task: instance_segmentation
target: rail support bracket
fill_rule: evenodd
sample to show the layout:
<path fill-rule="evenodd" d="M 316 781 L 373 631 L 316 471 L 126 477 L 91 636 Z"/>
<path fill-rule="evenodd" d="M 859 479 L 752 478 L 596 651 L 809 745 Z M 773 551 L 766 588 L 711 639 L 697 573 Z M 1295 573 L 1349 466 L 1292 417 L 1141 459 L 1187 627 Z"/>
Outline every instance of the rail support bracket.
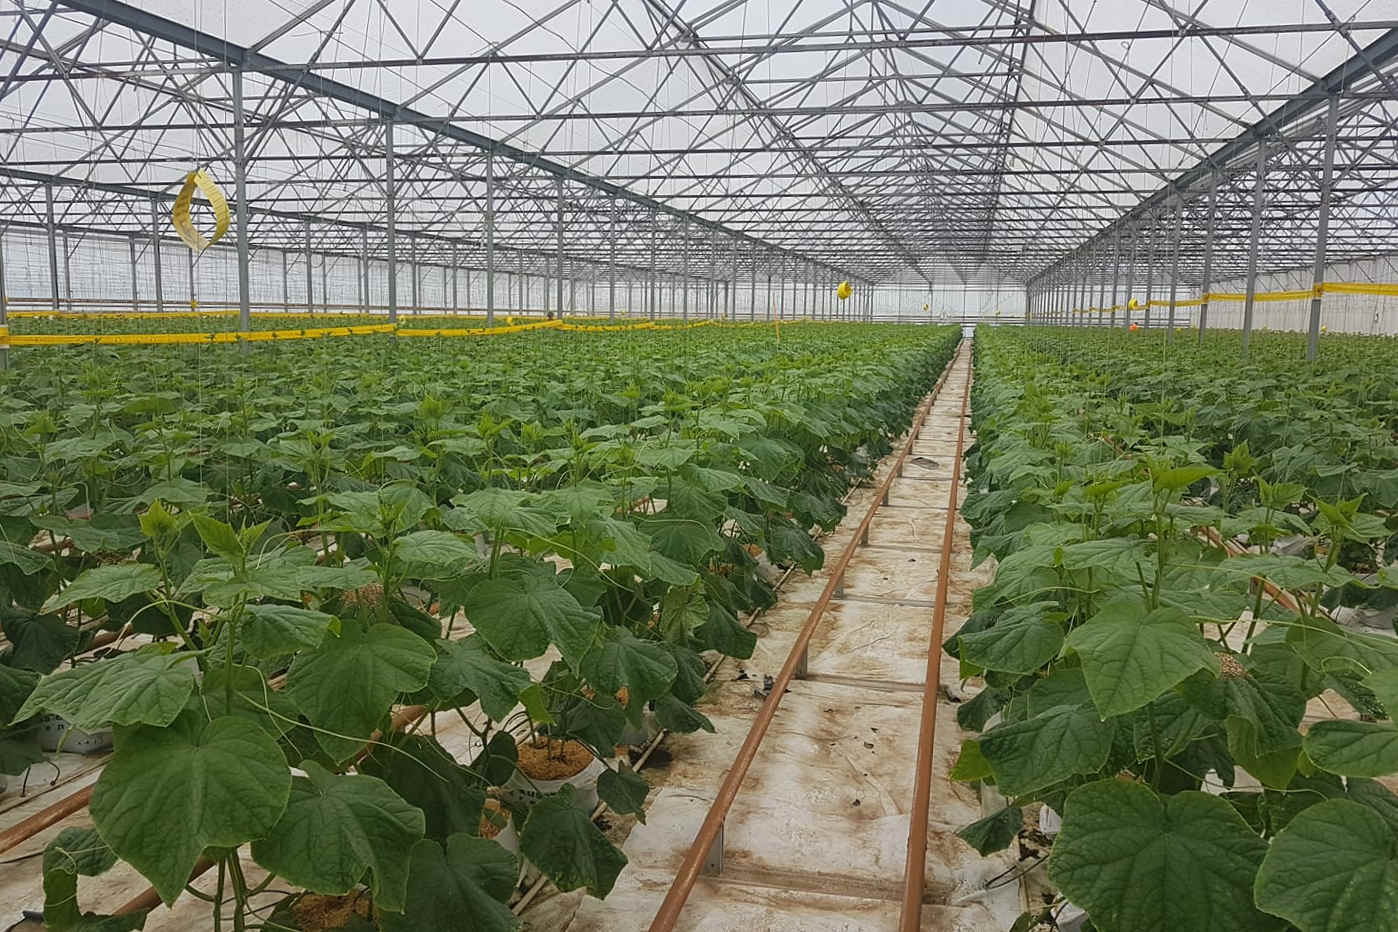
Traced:
<path fill-rule="evenodd" d="M 724 823 L 720 822 L 718 832 L 713 842 L 706 853 L 701 869 L 702 875 L 716 876 L 722 874 L 723 862 L 724 834 Z"/>

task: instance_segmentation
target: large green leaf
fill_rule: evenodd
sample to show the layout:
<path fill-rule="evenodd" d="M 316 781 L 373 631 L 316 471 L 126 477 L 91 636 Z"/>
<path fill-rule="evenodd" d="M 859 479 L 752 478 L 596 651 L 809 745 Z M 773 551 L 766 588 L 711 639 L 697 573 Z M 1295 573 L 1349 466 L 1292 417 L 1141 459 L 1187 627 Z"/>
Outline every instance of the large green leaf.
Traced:
<path fill-rule="evenodd" d="M 1014 840 L 1023 826 L 1023 814 L 1020 807 L 1010 805 L 993 814 L 959 829 L 956 834 L 983 856 L 1006 849 Z"/>
<path fill-rule="evenodd" d="M 0 564 L 14 565 L 22 574 L 31 575 L 53 565 L 50 557 L 29 547 L 6 540 L 0 538 Z"/>
<path fill-rule="evenodd" d="M 0 727 L 16 719 L 16 714 L 32 693 L 39 680 L 39 675 L 32 671 L 0 664 Z"/>
<path fill-rule="evenodd" d="M 1034 671 L 1058 654 L 1064 643 L 1061 612 L 1051 611 L 1056 603 L 1042 602 L 1012 608 L 1003 613 L 989 629 L 958 635 L 959 654 L 962 659 L 987 670 L 1026 674 Z"/>
<path fill-rule="evenodd" d="M 15 717 L 17 721 L 45 711 L 61 715 L 74 725 L 85 730 L 94 730 L 109 724 L 127 725 L 144 724 L 163 726 L 173 722 L 194 690 L 193 658 L 187 654 L 173 653 L 161 646 L 149 646 L 104 660 L 87 663 L 43 677 Z"/>
<path fill-rule="evenodd" d="M 588 813 L 577 807 L 573 799 L 573 786 L 565 785 L 560 792 L 543 798 L 533 806 L 521 832 L 520 844 L 522 853 L 564 892 L 584 886 L 594 897 L 606 897 L 627 860 L 623 853 L 613 846 L 591 820 Z"/>
<path fill-rule="evenodd" d="M 587 681 L 605 694 L 614 695 L 623 687 L 628 688 L 629 702 L 644 702 L 666 693 L 677 674 L 677 662 L 662 644 L 637 638 L 628 629 L 608 628 L 600 643 L 584 656 L 580 671 Z"/>
<path fill-rule="evenodd" d="M 661 601 L 660 618 L 660 630 L 666 640 L 679 644 L 686 644 L 690 635 L 709 619 L 708 605 L 701 588 L 670 585 Z"/>
<path fill-rule="evenodd" d="M 511 574 L 482 582 L 471 590 L 464 600 L 467 617 L 484 639 L 507 660 L 527 660 L 542 655 L 552 643 L 558 647 L 565 660 L 575 667 L 594 643 L 598 632 L 597 615 L 583 608 L 572 595 L 554 579 L 532 574 Z"/>
<path fill-rule="evenodd" d="M 409 867 L 409 889 L 406 908 L 402 914 L 384 913 L 379 920 L 385 932 L 509 932 L 519 928 L 520 921 L 505 904 L 514 890 L 518 869 L 515 857 L 494 841 L 457 833 L 447 839 L 445 848 L 431 840 L 420 841 L 413 847 Z"/>
<path fill-rule="evenodd" d="M 1255 880 L 1256 903 L 1265 911 L 1285 918 L 1302 932 L 1395 932 L 1398 928 L 1398 835 L 1391 824 L 1362 804 L 1344 799 L 1332 799 L 1315 804 L 1298 814 L 1272 842 Z"/>
<path fill-rule="evenodd" d="M 1055 842 L 1049 864 L 1049 876 L 1068 899 L 1085 909 L 1098 929 L 1138 932 L 1239 932 L 1279 928 L 1279 923 L 1254 908 L 1251 894 L 1254 877 L 1268 847 L 1226 800 L 1190 790 L 1162 798 L 1143 785 L 1111 779 L 1087 784 L 1067 796 L 1063 827 Z"/>
<path fill-rule="evenodd" d="M 70 585 L 50 598 L 43 607 L 43 611 L 47 612 L 88 599 L 101 599 L 111 602 L 119 602 L 131 596 L 157 589 L 161 584 L 160 571 L 154 566 L 134 562 L 101 566 L 86 570 L 77 576 Z"/>
<path fill-rule="evenodd" d="M 396 538 L 391 546 L 394 561 L 407 567 L 407 574 L 415 578 L 436 579 L 447 579 L 459 574 L 467 567 L 480 561 L 475 547 L 456 535 L 445 531 L 421 530 Z"/>
<path fill-rule="evenodd" d="M 292 777 L 283 754 L 272 738 L 253 724 L 236 717 L 224 717 L 208 722 L 196 711 L 183 712 L 169 727 L 137 726 L 118 735 L 115 753 L 96 783 L 89 808 L 101 836 L 117 854 L 147 877 L 167 905 L 179 896 L 200 853 L 207 847 L 233 847 L 264 835 L 276 824 L 287 804 Z"/>
<path fill-rule="evenodd" d="M 477 834 L 484 800 L 484 786 L 490 783 L 503 783 L 514 770 L 514 756 L 517 752 L 513 740 L 495 741 L 483 755 L 508 748 L 509 758 L 502 767 L 491 767 L 488 757 L 475 772 L 460 765 L 443 747 L 430 737 L 398 733 L 377 744 L 359 766 L 360 772 L 380 778 L 400 796 L 424 813 L 426 837 L 442 840 L 455 833 Z"/>
<path fill-rule="evenodd" d="M 396 694 L 424 687 L 436 655 L 429 642 L 395 625 L 380 622 L 365 629 L 357 624 L 344 624 L 338 637 L 328 635 L 318 649 L 298 654 L 289 671 L 286 690 L 301 711 L 318 729 L 317 740 L 337 760 L 343 760 L 360 748 L 386 716 Z"/>
<path fill-rule="evenodd" d="M 59 618 L 53 615 L 34 615 L 16 614 L 4 619 L 4 632 L 11 642 L 13 650 L 8 661 L 14 666 L 42 673 L 51 672 L 76 649 L 80 640 L 80 633 L 77 627 L 66 624 Z"/>
<path fill-rule="evenodd" d="M 1102 767 L 1112 746 L 1115 723 L 1100 721 L 1092 707 L 1058 706 L 1032 718 L 997 726 L 983 734 L 979 741 L 980 750 L 993 769 L 998 787 L 1006 796 L 1022 796 L 1080 774 L 1092 774 Z"/>
<path fill-rule="evenodd" d="M 43 916 L 44 929 L 54 932 L 129 932 L 143 928 L 147 912 L 143 910 L 119 916 L 104 916 L 80 911 L 77 899 L 77 876 L 99 876 L 116 864 L 116 855 L 93 828 L 66 828 L 44 849 L 43 862 L 44 911 Z"/>
<path fill-rule="evenodd" d="M 337 895 L 351 891 L 369 871 L 373 871 L 371 887 L 377 907 L 396 912 L 404 907 L 408 883 L 408 860 L 414 844 L 424 836 L 424 813 L 400 797 L 385 782 L 372 776 L 332 774 L 309 759 L 300 765 L 307 776 L 293 778 L 289 800 L 277 824 L 266 835 L 252 842 L 252 856 L 259 864 L 288 881 L 317 893 Z"/>
<path fill-rule="evenodd" d="M 321 644 L 328 630 L 338 630 L 338 620 L 333 616 L 322 612 L 273 603 L 247 605 L 239 629 L 239 645 L 251 655 L 260 658 L 269 659 L 316 648 Z"/>
<path fill-rule="evenodd" d="M 1378 723 L 1344 720 L 1325 720 L 1312 725 L 1304 738 L 1303 747 L 1306 753 L 1316 765 L 1329 772 L 1345 776 L 1362 777 L 1380 777 L 1398 772 L 1398 724 L 1391 722 Z"/>
<path fill-rule="evenodd" d="M 479 699 L 483 711 L 494 721 L 503 721 L 519 702 L 520 693 L 531 684 L 530 675 L 523 668 L 497 660 L 489 654 L 485 641 L 477 634 L 458 641 L 439 640 L 437 644 L 440 654 L 432 669 L 429 685 L 443 697 L 456 696 L 467 689 Z"/>
<path fill-rule="evenodd" d="M 1069 634 L 1065 645 L 1079 655 L 1094 703 L 1104 719 L 1138 709 L 1199 670 L 1219 671 L 1219 661 L 1189 616 L 1173 608 L 1147 609 L 1137 596 L 1125 596 L 1111 600 L 1093 617 Z"/>

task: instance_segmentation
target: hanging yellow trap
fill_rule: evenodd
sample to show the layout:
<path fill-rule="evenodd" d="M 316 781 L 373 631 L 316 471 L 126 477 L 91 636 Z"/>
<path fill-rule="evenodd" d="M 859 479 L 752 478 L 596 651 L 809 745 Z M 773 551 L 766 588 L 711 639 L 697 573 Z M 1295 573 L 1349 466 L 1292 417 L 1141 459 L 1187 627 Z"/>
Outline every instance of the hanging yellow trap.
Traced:
<path fill-rule="evenodd" d="M 184 185 L 177 196 L 172 212 L 172 222 L 182 241 L 198 254 L 219 240 L 227 231 L 230 221 L 229 209 L 225 196 L 209 174 L 201 169 L 187 173 Z M 215 226 L 212 234 L 206 238 L 196 227 L 191 214 L 192 199 L 196 188 L 208 202 L 214 214 Z"/>
<path fill-rule="evenodd" d="M 846 300 L 852 295 L 852 287 L 848 281 L 843 281 L 838 285 L 836 293 L 839 300 Z"/>
<path fill-rule="evenodd" d="M 1136 298 L 1131 298 L 1128 303 L 1127 307 L 1131 310 L 1135 310 L 1140 309 L 1140 305 Z"/>

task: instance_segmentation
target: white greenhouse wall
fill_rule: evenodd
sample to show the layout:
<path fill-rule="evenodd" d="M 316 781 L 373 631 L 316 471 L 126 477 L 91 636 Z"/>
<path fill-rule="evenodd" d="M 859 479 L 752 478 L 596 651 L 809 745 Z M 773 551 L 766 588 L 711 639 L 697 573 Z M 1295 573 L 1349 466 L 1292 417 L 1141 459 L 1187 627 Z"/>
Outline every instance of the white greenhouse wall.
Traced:
<path fill-rule="evenodd" d="M 1327 293 L 1322 298 L 1321 322 L 1332 332 L 1393 335 L 1398 332 L 1398 296 L 1387 296 Z M 1325 277 L 1326 282 L 1367 283 L 1398 283 L 1398 255 L 1328 265 Z M 1258 329 L 1304 331 L 1309 327 L 1310 298 L 1292 300 L 1254 303 L 1254 327 Z M 1313 280 L 1313 270 L 1307 269 L 1260 275 L 1257 284 L 1257 292 L 1309 290 Z M 1242 329 L 1243 301 L 1212 302 L 1209 309 L 1209 326 L 1224 329 Z M 1247 289 L 1244 278 L 1214 283 L 1210 291 L 1222 293 L 1242 293 Z M 1197 324 L 1198 308 L 1190 308 L 1191 322 Z"/>

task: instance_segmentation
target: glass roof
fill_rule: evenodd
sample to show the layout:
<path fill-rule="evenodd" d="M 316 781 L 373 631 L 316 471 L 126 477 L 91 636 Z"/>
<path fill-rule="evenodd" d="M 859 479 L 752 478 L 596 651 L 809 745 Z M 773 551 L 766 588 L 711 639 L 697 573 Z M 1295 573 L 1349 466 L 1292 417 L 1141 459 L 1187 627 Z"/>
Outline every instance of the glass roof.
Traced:
<path fill-rule="evenodd" d="M 1182 261 L 1197 264 L 1214 184 L 1222 272 L 1240 262 L 1255 193 L 1256 159 L 1237 144 L 1265 129 L 1269 223 L 1266 268 L 1304 265 L 1314 227 L 1327 93 L 1340 94 L 1333 245 L 1344 256 L 1398 249 L 1390 204 L 1398 85 L 1384 40 L 1398 23 L 1398 0 L 1208 0 L 1178 7 L 1162 0 L 532 0 L 146 0 L 138 6 L 105 0 L 0 0 L 0 208 L 13 224 L 44 223 L 48 180 L 60 223 L 122 233 L 149 229 L 151 196 L 171 198 L 189 169 L 205 164 L 233 195 L 234 66 L 241 65 L 253 245 L 300 245 L 309 234 L 323 250 L 384 250 L 389 206 L 386 119 L 393 118 L 394 228 L 417 251 L 481 261 L 489 150 L 498 247 L 533 261 L 555 248 L 561 202 L 567 253 L 583 262 L 616 239 L 622 264 L 811 265 L 875 282 L 951 282 L 987 272 L 1028 283 L 1068 261 L 1094 261 L 1130 242 L 1161 242 L 1183 226 Z M 1214 172 L 1187 174 L 1220 153 Z M 1290 104 L 1283 126 L 1266 122 Z"/>

